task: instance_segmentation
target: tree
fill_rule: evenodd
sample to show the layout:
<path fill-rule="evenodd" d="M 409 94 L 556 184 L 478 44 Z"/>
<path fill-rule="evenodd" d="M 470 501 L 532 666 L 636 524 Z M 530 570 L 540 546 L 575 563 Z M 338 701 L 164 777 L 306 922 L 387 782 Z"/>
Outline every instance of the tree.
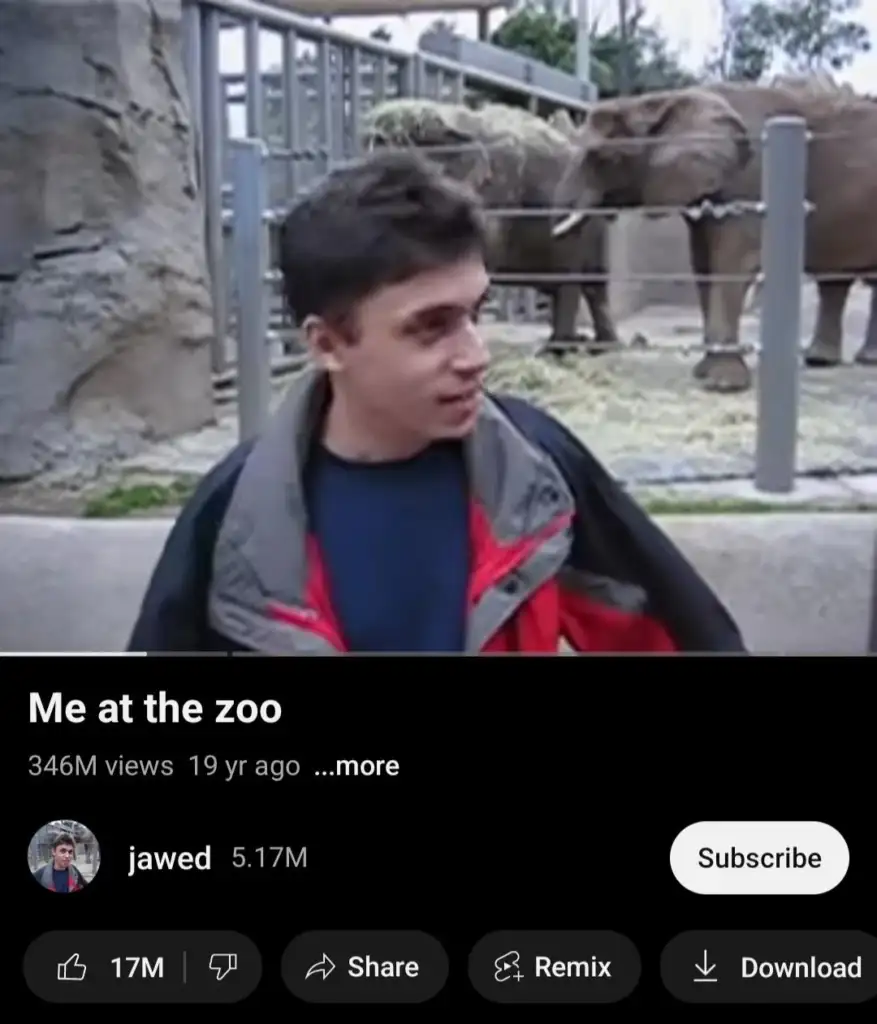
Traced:
<path fill-rule="evenodd" d="M 861 0 L 776 0 L 772 2 L 740 0 L 722 0 L 722 43 L 705 70 L 708 75 L 727 80 L 758 80 L 771 72 L 779 60 L 785 64 L 784 70 L 800 75 L 829 69 L 836 71 L 848 66 L 859 53 L 868 52 L 872 46 L 867 28 L 850 16 L 861 6 Z"/>
<path fill-rule="evenodd" d="M 850 16 L 861 7 L 861 0 L 788 0 L 776 6 L 775 17 L 779 47 L 791 65 L 788 69 L 799 74 L 828 69 L 836 71 L 848 66 L 858 54 L 870 51 L 872 45 L 867 28 Z"/>
<path fill-rule="evenodd" d="M 774 54 L 777 44 L 777 31 L 771 4 L 761 2 L 753 3 L 748 0 L 721 0 L 722 24 L 721 41 L 717 51 L 708 62 L 705 69 L 705 76 L 730 81 L 757 81 L 769 72 L 774 60 Z"/>
<path fill-rule="evenodd" d="M 577 20 L 566 12 L 560 13 L 553 7 L 530 3 L 508 17 L 490 38 L 494 45 L 511 50 L 572 74 L 576 72 Z M 656 26 L 645 23 L 645 6 L 640 2 L 635 5 L 627 20 L 627 67 L 630 91 L 634 93 L 693 84 L 696 79 L 680 65 L 668 42 Z M 596 22 L 591 26 L 591 76 L 601 95 L 608 97 L 618 95 L 625 66 L 625 42 L 618 26 L 601 33 Z"/>

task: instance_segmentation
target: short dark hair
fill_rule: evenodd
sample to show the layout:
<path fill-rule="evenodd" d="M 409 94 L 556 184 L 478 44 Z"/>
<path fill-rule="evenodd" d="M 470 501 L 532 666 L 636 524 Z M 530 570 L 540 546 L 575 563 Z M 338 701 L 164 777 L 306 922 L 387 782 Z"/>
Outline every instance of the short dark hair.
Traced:
<path fill-rule="evenodd" d="M 62 845 L 70 845 L 75 851 L 75 844 L 74 839 L 69 835 L 63 834 L 57 837 L 56 837 L 52 844 L 52 848 L 53 850 Z"/>
<path fill-rule="evenodd" d="M 331 172 L 289 212 L 280 229 L 279 260 L 285 298 L 291 314 L 299 326 L 310 315 L 345 319 L 358 302 L 381 287 L 402 282 L 422 272 L 451 264 L 474 254 L 486 255 L 487 234 L 483 210 L 476 194 L 464 184 L 444 176 L 439 168 L 414 150 L 379 152 Z"/>

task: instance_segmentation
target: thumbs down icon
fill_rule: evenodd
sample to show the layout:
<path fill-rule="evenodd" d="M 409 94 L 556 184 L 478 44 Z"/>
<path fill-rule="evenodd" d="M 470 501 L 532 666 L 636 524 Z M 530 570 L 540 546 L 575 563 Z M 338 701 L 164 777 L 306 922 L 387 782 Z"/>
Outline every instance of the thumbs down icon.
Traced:
<path fill-rule="evenodd" d="M 236 953 L 213 953 L 210 958 L 209 965 L 210 970 L 216 971 L 217 975 L 217 981 L 221 981 L 231 972 L 237 970 L 238 960 Z"/>

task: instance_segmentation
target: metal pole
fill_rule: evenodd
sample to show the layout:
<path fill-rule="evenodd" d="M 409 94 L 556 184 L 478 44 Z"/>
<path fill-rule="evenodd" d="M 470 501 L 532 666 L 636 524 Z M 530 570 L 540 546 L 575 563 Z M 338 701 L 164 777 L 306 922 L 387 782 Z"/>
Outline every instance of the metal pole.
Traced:
<path fill-rule="evenodd" d="M 223 163 L 225 100 L 220 65 L 220 11 L 211 7 L 202 12 L 201 68 L 202 124 L 201 148 L 203 156 L 201 189 L 204 197 L 206 228 L 207 261 L 211 277 L 215 335 L 211 352 L 213 372 L 219 373 L 226 369 L 227 301 L 227 287 L 222 214 Z"/>
<path fill-rule="evenodd" d="M 195 136 L 196 163 L 197 179 L 199 190 L 203 188 L 203 167 L 204 161 L 203 148 L 202 69 L 202 45 L 201 6 L 188 0 L 183 5 L 183 53 L 189 98 L 190 114 Z"/>
<path fill-rule="evenodd" d="M 488 43 L 490 38 L 490 28 L 489 11 L 485 9 L 479 9 L 477 13 L 478 28 L 477 31 L 479 41 Z"/>
<path fill-rule="evenodd" d="M 631 87 L 631 59 L 627 0 L 619 0 L 618 9 L 620 53 L 619 58 L 618 79 L 617 84 L 620 95 L 624 96 L 629 94 Z"/>
<path fill-rule="evenodd" d="M 761 316 L 755 484 L 757 490 L 773 493 L 790 493 L 794 490 L 798 417 L 802 283 L 804 268 L 806 177 L 808 139 L 805 119 L 796 117 L 776 117 L 767 122 L 764 134 L 762 194 L 766 207 L 762 238 L 762 266 L 764 281 Z"/>
<path fill-rule="evenodd" d="M 875 538 L 875 544 L 873 558 L 871 609 L 871 613 L 868 646 L 868 654 L 877 655 L 877 538 Z"/>
<path fill-rule="evenodd" d="M 234 185 L 232 243 L 238 305 L 237 383 L 238 387 L 239 436 L 241 441 L 248 440 L 261 432 L 269 413 L 271 389 L 270 356 L 267 337 L 268 325 L 268 308 L 266 282 L 268 266 L 266 233 L 264 219 L 266 204 L 265 164 L 267 151 L 261 139 L 244 139 L 231 141 Z"/>
<path fill-rule="evenodd" d="M 589 0 L 578 0 L 577 5 L 576 65 L 577 71 L 577 77 L 581 82 L 590 83 L 591 79 L 590 56 L 590 7 Z"/>

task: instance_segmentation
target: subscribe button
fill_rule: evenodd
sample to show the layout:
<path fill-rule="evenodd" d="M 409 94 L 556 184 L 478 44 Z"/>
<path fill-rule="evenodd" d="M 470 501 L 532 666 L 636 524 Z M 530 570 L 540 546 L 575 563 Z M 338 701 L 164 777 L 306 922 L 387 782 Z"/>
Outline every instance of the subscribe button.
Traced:
<path fill-rule="evenodd" d="M 670 867 L 677 881 L 689 891 L 704 895 L 819 895 L 835 889 L 847 875 L 851 856 L 846 841 L 836 829 L 822 822 L 703 821 L 687 826 L 675 839 L 670 850 Z"/>

